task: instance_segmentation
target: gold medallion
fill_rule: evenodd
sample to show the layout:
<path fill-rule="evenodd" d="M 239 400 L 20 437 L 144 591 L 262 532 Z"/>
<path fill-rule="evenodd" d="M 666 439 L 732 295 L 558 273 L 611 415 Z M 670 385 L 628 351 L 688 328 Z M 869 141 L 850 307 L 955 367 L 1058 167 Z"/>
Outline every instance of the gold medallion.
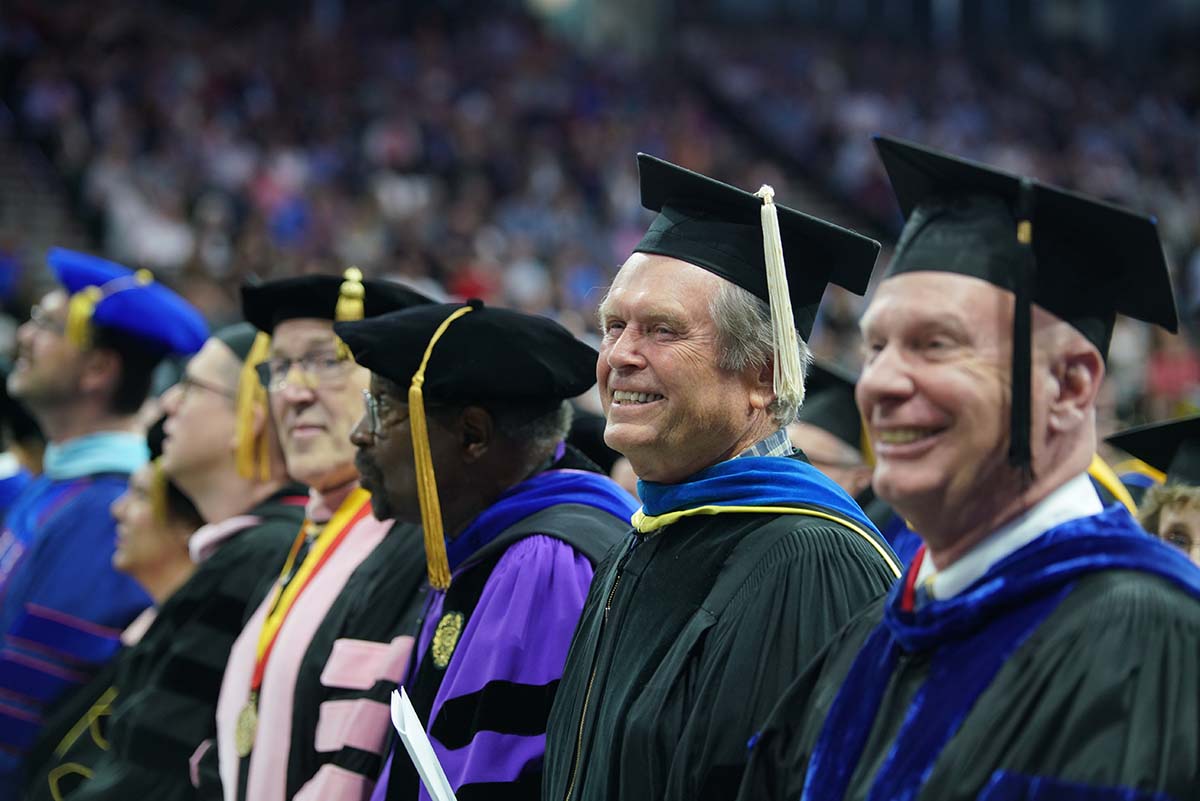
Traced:
<path fill-rule="evenodd" d="M 464 615 L 459 612 L 448 612 L 440 620 L 434 633 L 430 649 L 434 665 L 439 669 L 445 669 L 449 662 L 454 651 L 462 631 L 464 623 Z"/>
<path fill-rule="evenodd" d="M 251 692 L 249 699 L 238 715 L 235 733 L 235 749 L 239 758 L 249 757 L 254 745 L 258 723 L 257 704 L 259 695 L 255 692 Z"/>

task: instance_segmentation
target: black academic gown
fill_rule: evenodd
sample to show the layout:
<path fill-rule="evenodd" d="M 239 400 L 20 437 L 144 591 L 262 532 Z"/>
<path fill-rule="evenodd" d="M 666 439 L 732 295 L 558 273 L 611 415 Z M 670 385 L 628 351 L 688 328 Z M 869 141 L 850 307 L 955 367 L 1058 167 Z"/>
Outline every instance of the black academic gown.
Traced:
<path fill-rule="evenodd" d="M 361 641 L 378 647 L 415 631 L 426 591 L 426 563 L 420 527 L 397 522 L 362 562 L 355 567 L 312 636 L 305 645 L 295 683 L 285 796 L 290 799 L 327 764 L 341 773 L 372 780 L 380 774 L 383 761 L 379 754 L 345 745 L 334 751 L 317 751 L 315 739 L 322 707 L 327 702 L 365 700 L 387 705 L 396 681 L 379 677 L 369 688 L 332 687 L 324 676 L 338 641 Z M 248 756 L 240 759 L 239 787 L 222 789 L 218 765 L 218 747 L 214 745 L 206 751 L 196 768 L 199 780 L 198 799 L 221 799 L 227 790 L 243 801 L 259 801 L 247 795 Z"/>
<path fill-rule="evenodd" d="M 303 519 L 306 488 L 293 484 L 245 513 L 259 517 L 261 521 L 227 539 L 159 609 L 154 621 L 138 644 L 124 651 L 108 681 L 89 684 L 63 720 L 50 727 L 38 751 L 45 759 L 26 787 L 29 801 L 44 801 L 65 797 L 87 801 L 167 800 L 192 798 L 193 790 L 189 774 L 189 759 L 199 744 L 214 734 L 214 712 L 226 658 L 246 616 L 264 597 L 263 576 L 278 572 Z M 98 719 L 97 727 L 78 723 Z"/>
<path fill-rule="evenodd" d="M 598 567 L 550 718 L 542 801 L 613 801 L 727 799 L 735 793 L 747 758 L 746 742 L 796 675 L 838 629 L 892 583 L 896 575 L 873 544 L 837 522 L 793 515 L 742 514 L 684 518 L 651 536 L 631 535 Z"/>
<path fill-rule="evenodd" d="M 966 714 L 960 728 L 941 751 L 913 801 L 975 801 L 980 798 L 1091 801 L 1184 801 L 1200 797 L 1200 604 L 1162 578 L 1126 571 L 1107 571 L 1084 577 L 1003 666 Z M 849 625 L 789 689 L 756 742 L 739 800 L 800 799 L 810 758 L 826 716 L 860 648 L 882 618 L 884 602 L 880 600 Z M 891 748 L 917 691 L 929 678 L 931 654 L 901 655 L 846 793 L 847 801 L 864 799 Z M 1015 784 L 1059 782 L 1036 795 L 1027 785 L 1007 796 L 997 788 L 984 792 L 998 770 L 1012 774 Z M 1073 784 L 1080 794 L 1068 795 Z"/>

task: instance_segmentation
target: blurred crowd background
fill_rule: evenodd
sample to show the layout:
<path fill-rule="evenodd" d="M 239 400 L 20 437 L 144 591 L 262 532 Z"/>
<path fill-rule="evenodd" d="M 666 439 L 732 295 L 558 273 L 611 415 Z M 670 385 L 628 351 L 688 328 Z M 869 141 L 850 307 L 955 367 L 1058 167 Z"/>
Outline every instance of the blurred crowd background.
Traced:
<path fill-rule="evenodd" d="M 870 147 L 871 132 L 893 133 L 1124 204 L 1157 217 L 1186 329 L 1173 337 L 1127 321 L 1119 325 L 1112 348 L 1104 430 L 1200 409 L 1200 161 L 1200 2 L 1177 0 L 1135 5 L 1121 0 L 844 0 L 710 0 L 690 3 L 587 0 L 371 2 L 357 0 L 162 2 L 5 0 L 0 15 L 0 352 L 47 279 L 42 257 L 50 245 L 73 245 L 153 272 L 197 303 L 214 324 L 237 319 L 237 287 L 244 281 L 359 266 L 367 275 L 395 277 L 436 295 L 470 297 L 554 316 L 579 333 L 592 331 L 595 304 L 649 219 L 639 205 L 635 152 L 646 151 L 747 188 L 770 182 L 783 202 L 893 242 L 901 220 Z M 828 293 L 813 341 L 818 354 L 855 368 L 860 300 L 835 290 Z"/>

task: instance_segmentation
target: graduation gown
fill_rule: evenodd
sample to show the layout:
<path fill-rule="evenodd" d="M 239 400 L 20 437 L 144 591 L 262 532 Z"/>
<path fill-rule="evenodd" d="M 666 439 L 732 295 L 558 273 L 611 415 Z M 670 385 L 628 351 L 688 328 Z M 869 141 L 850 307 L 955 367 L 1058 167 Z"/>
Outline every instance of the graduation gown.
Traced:
<path fill-rule="evenodd" d="M 355 488 L 344 503 L 367 504 L 365 515 L 350 527 L 346 538 L 310 581 L 283 622 L 265 671 L 258 704 L 258 727 L 253 749 L 247 757 L 238 757 L 235 745 L 238 718 L 249 697 L 258 640 L 272 598 L 269 594 L 250 618 L 231 650 L 217 706 L 217 736 L 215 746 L 196 756 L 201 797 L 259 801 L 367 798 L 380 769 L 389 729 L 389 694 L 405 671 L 421 606 L 426 575 L 423 540 L 418 527 L 374 519 L 369 510 L 369 494 Z"/>
<path fill-rule="evenodd" d="M 909 568 L 908 578 L 844 629 L 786 693 L 755 743 L 739 799 L 912 799 L 916 801 L 1140 801 L 1195 798 L 1200 780 L 1200 572 L 1183 557 L 1143 534 L 1123 507 L 1113 506 L 1101 513 L 1062 524 L 1005 558 L 959 596 L 913 608 L 913 582 L 921 559 Z"/>
<path fill-rule="evenodd" d="M 550 719 L 542 799 L 548 801 L 729 798 L 736 790 L 746 761 L 746 743 L 792 679 L 842 625 L 888 587 L 898 574 L 894 556 L 849 497 L 810 465 L 798 459 L 756 457 L 732 460 L 705 471 L 746 470 L 757 491 L 738 494 L 738 487 L 720 487 L 691 500 L 698 506 L 753 500 L 771 507 L 793 506 L 800 514 L 742 511 L 726 514 L 685 516 L 650 535 L 634 532 L 598 566 Z M 714 479 L 698 474 L 689 486 L 707 486 Z M 643 484 L 644 511 L 653 511 Z"/>
<path fill-rule="evenodd" d="M 430 593 L 419 642 L 420 661 L 404 684 L 459 801 L 474 799 L 538 799 L 540 791 L 547 719 L 561 677 L 566 653 L 593 576 L 594 564 L 623 537 L 634 509 L 631 497 L 608 477 L 572 469 L 553 469 L 541 473 L 511 489 L 450 544 L 449 555 L 454 575 L 449 590 Z M 395 752 L 371 800 L 404 801 L 429 798 L 402 748 Z M 572 454 L 556 468 L 583 458 Z"/>
<path fill-rule="evenodd" d="M 0 801 L 12 799 L 23 785 L 24 757 L 45 722 L 65 695 L 85 685 L 117 653 L 121 631 L 152 602 L 137 582 L 110 565 L 117 537 L 109 506 L 126 489 L 128 474 L 145 462 L 148 451 L 143 437 L 123 432 L 103 432 L 49 447 L 46 459 L 47 473 L 35 479 L 9 509 L 0 543 Z"/>
<path fill-rule="evenodd" d="M 194 797 L 189 760 L 199 744 L 214 735 L 216 703 L 226 660 L 247 615 L 263 599 L 263 574 L 277 574 L 302 522 L 306 489 L 292 484 L 238 517 L 202 528 L 192 539 L 219 538 L 190 578 L 163 603 L 149 629 L 136 645 L 122 652 L 114 677 L 104 686 L 89 685 L 84 692 L 94 703 L 72 717 L 66 732 L 47 732 L 55 742 L 40 745 L 51 752 L 30 784 L 26 798 L 50 800 L 66 796 L 76 784 L 71 799 L 117 801 L 134 798 L 181 799 Z M 96 738 L 84 722 L 100 716 L 102 709 L 106 732 Z"/>

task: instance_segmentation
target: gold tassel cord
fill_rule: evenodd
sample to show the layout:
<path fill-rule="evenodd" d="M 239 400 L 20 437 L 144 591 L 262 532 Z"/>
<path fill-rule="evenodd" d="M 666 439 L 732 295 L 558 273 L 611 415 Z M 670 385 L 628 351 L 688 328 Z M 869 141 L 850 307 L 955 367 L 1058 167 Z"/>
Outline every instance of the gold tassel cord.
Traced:
<path fill-rule="evenodd" d="M 875 457 L 870 437 L 870 432 L 865 419 L 860 418 L 860 451 L 862 454 L 864 462 L 868 467 L 874 468 L 875 464 Z"/>
<path fill-rule="evenodd" d="M 107 282 L 100 286 L 88 286 L 72 294 L 68 302 L 68 313 L 65 331 L 67 339 L 81 349 L 88 349 L 92 343 L 92 321 L 97 305 L 104 299 L 124 290 L 153 283 L 153 274 L 148 269 L 141 269 L 130 275 L 122 275 Z"/>
<path fill-rule="evenodd" d="M 68 311 L 65 332 L 67 339 L 81 349 L 86 349 L 91 346 L 92 338 L 91 322 L 96 306 L 105 295 L 99 287 L 89 286 L 71 295 L 68 304 Z"/>
<path fill-rule="evenodd" d="M 422 519 L 430 585 L 437 590 L 446 590 L 450 585 L 451 578 L 444 538 L 443 524 L 434 471 L 422 390 L 426 369 L 434 347 L 443 334 L 454 321 L 473 311 L 472 306 L 463 306 L 448 316 L 435 331 L 425 351 L 419 366 L 412 380 L 408 395 L 410 428 L 414 452 L 414 460 L 419 501 Z"/>
<path fill-rule="evenodd" d="M 763 232 L 764 252 L 774 348 L 774 388 L 777 398 L 786 403 L 800 404 L 804 397 L 803 368 L 800 358 L 798 340 L 788 286 L 777 207 L 774 202 L 774 189 L 764 184 L 755 194 L 764 201 L 760 213 Z"/>
<path fill-rule="evenodd" d="M 149 488 L 149 502 L 154 520 L 161 525 L 166 525 L 168 521 L 168 478 L 163 469 L 161 457 L 151 462 L 151 478 Z"/>
<path fill-rule="evenodd" d="M 257 374 L 257 367 L 269 356 L 271 337 L 264 332 L 259 331 L 245 359 L 240 373 L 235 404 L 235 463 L 238 474 L 248 480 L 266 481 L 270 479 L 269 426 L 265 425 L 257 434 L 254 430 L 255 413 L 260 409 L 267 414 L 267 393 Z"/>

